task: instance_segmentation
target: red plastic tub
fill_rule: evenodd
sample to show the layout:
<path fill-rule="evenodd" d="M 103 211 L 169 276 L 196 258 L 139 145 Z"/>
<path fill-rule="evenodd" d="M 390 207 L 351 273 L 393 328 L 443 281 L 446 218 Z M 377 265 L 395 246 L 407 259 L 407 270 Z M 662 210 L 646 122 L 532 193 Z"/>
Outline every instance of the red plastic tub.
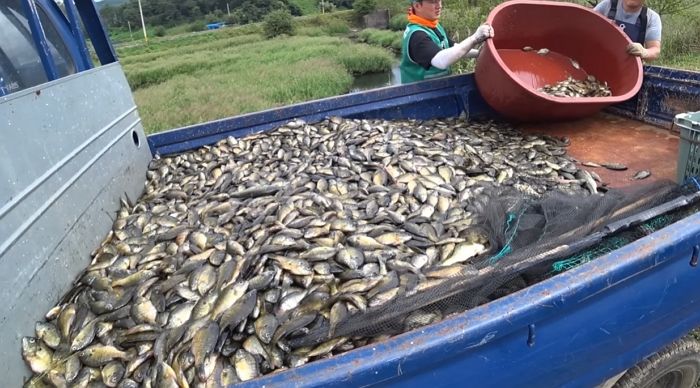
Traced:
<path fill-rule="evenodd" d="M 590 9 L 574 4 L 562 2 L 515 0 L 501 4 L 493 9 L 487 20 L 494 28 L 496 36 L 485 43 L 477 60 L 475 75 L 477 86 L 488 104 L 503 116 L 518 121 L 548 121 L 580 118 L 594 114 L 609 105 L 625 101 L 633 97 L 641 87 L 643 72 L 641 60 L 626 53 L 625 48 L 631 42 L 624 32 L 606 18 Z M 601 82 L 607 82 L 613 95 L 608 97 L 556 97 L 545 94 L 536 90 L 547 84 L 554 84 L 571 76 L 577 79 L 584 79 L 589 74 L 594 76 Z M 535 52 L 544 47 L 551 51 L 546 55 L 540 55 Z M 576 69 L 570 59 L 578 61 L 580 71 Z M 523 51 L 524 46 L 531 46 L 534 51 Z"/>

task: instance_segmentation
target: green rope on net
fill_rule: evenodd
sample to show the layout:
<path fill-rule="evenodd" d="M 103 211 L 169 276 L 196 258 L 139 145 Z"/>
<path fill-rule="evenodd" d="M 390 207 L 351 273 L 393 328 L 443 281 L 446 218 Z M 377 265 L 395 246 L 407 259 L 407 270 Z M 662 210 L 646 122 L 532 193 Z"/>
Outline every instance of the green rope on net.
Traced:
<path fill-rule="evenodd" d="M 592 249 L 590 249 L 563 260 L 553 263 L 552 268 L 553 272 L 560 272 L 567 271 L 589 262 L 598 257 L 620 248 L 630 242 L 630 240 L 616 236 L 611 238 Z"/>
<path fill-rule="evenodd" d="M 671 218 L 665 215 L 661 215 L 656 217 L 641 225 L 640 227 L 645 234 L 650 234 L 666 226 L 671 223 Z"/>
<path fill-rule="evenodd" d="M 506 243 L 499 253 L 495 255 L 489 259 L 489 264 L 492 265 L 496 264 L 499 260 L 508 254 L 512 251 L 510 244 L 515 236 L 519 225 L 520 217 L 524 211 L 524 209 L 517 215 L 508 211 L 506 220 L 505 235 L 509 237 Z M 512 223 L 516 220 L 515 224 Z"/>

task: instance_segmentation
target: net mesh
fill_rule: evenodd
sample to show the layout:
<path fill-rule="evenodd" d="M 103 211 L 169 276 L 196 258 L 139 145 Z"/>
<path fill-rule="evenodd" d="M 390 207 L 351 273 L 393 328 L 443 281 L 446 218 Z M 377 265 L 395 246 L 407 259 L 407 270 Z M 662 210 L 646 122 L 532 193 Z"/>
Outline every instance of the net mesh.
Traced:
<path fill-rule="evenodd" d="M 687 208 L 687 201 L 677 203 L 672 214 L 658 214 L 657 206 L 691 195 L 697 188 L 687 186 L 681 187 L 671 182 L 658 182 L 632 189 L 610 190 L 604 195 L 583 196 L 554 191 L 539 197 L 524 197 L 522 193 L 507 187 L 494 188 L 471 200 L 467 207 L 477 219 L 474 225 L 479 225 L 479 232 L 486 235 L 490 249 L 454 273 L 437 280 L 431 286 L 416 290 L 402 290 L 406 294 L 388 303 L 353 315 L 329 332 L 328 321 L 321 322 L 304 335 L 289 340 L 293 347 L 310 346 L 333 337 L 350 336 L 372 337 L 396 334 L 412 328 L 437 321 L 451 314 L 458 313 L 509 294 L 562 272 L 577 267 L 664 227 L 697 210 Z M 677 210 L 685 204 L 684 212 Z"/>

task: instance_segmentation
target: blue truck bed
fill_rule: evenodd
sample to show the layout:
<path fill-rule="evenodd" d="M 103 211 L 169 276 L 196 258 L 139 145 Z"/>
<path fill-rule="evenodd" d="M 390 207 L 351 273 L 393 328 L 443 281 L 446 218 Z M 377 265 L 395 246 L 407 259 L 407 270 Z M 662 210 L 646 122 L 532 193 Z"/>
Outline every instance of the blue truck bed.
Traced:
<path fill-rule="evenodd" d="M 242 386 L 364 386 L 378 384 L 385 386 L 594 386 L 625 370 L 700 324 L 697 295 L 700 290 L 700 274 L 695 266 L 700 245 L 700 214 L 696 214 L 585 265 L 449 319 L 390 339 L 291 370 L 278 372 L 249 382 Z M 429 119 L 463 114 L 470 118 L 497 118 L 478 93 L 472 75 L 460 75 L 409 85 L 391 87 L 274 109 L 174 130 L 150 136 L 148 140 L 153 154 L 170 154 L 186 151 L 231 136 L 240 137 L 274 128 L 298 117 L 312 123 L 330 116 L 391 119 Z M 611 108 L 609 112 L 668 128 L 677 109 L 697 110 L 700 93 L 700 74 L 647 66 L 644 87 L 635 99 Z"/>

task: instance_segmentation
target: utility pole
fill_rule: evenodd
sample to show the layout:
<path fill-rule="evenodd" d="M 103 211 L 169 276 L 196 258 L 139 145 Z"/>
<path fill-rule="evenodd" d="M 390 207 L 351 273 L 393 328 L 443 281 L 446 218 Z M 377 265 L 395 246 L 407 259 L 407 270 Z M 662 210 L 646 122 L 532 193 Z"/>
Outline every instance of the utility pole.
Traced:
<path fill-rule="evenodd" d="M 229 4 L 227 1 L 227 13 L 230 18 L 230 13 Z"/>
<path fill-rule="evenodd" d="M 130 34 L 130 38 L 133 42 L 133 37 L 132 30 L 130 25 L 130 21 L 128 19 L 127 21 Z"/>
<path fill-rule="evenodd" d="M 145 23 L 142 10 L 141 1 L 142 0 L 138 0 L 138 2 L 140 14 L 142 25 L 144 36 L 145 42 L 148 43 L 148 39 L 146 30 Z"/>

